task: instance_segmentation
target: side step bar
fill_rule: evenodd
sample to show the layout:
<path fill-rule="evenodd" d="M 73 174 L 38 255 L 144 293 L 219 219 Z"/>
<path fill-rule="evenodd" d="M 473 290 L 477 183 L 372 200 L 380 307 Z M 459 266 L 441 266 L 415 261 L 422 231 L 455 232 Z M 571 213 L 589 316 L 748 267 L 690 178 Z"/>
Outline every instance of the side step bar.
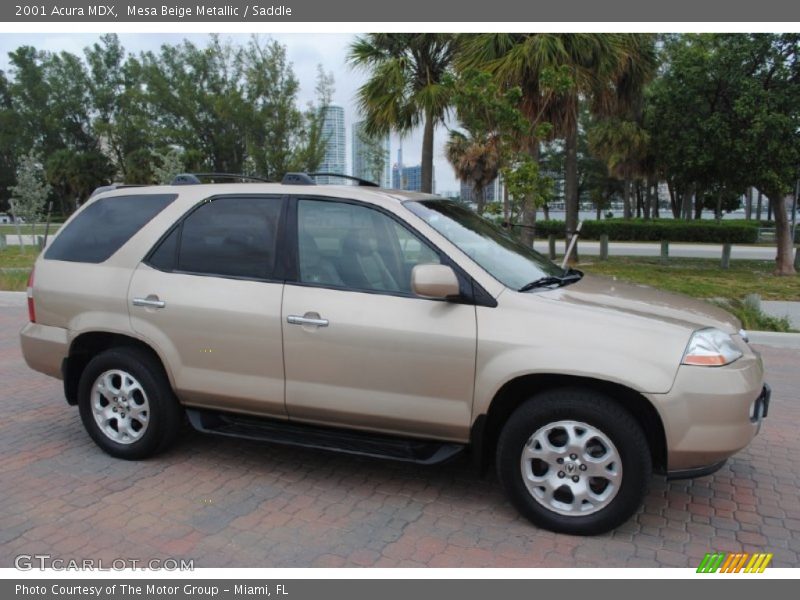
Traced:
<path fill-rule="evenodd" d="M 220 435 L 337 452 L 428 465 L 441 463 L 453 458 L 466 447 L 460 444 L 396 437 L 350 430 L 342 430 L 224 413 L 187 408 L 186 412 L 192 425 L 197 431 Z"/>

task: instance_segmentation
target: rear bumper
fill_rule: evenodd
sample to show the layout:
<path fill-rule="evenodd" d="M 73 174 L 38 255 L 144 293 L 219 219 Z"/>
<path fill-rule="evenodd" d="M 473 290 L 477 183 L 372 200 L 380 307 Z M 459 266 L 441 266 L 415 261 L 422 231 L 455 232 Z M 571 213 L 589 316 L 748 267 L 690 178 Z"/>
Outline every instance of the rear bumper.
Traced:
<path fill-rule="evenodd" d="M 67 329 L 49 326 L 29 322 L 22 330 L 20 334 L 20 340 L 23 357 L 30 368 L 61 380 L 62 376 L 61 366 L 64 359 L 67 355 L 69 346 Z"/>
<path fill-rule="evenodd" d="M 733 364 L 718 368 L 686 366 L 680 367 L 671 391 L 666 394 L 652 394 L 650 399 L 660 414 L 666 435 L 667 449 L 667 472 L 670 477 L 681 478 L 708 474 L 721 467 L 726 459 L 748 445 L 758 433 L 769 408 L 770 388 L 763 381 L 763 367 L 759 356 L 751 351 Z"/>

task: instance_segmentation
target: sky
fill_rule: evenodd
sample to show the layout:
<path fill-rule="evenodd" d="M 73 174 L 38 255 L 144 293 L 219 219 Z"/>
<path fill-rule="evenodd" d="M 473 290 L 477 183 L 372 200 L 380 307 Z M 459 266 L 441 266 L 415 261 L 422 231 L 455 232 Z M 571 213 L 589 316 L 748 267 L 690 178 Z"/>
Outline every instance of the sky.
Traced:
<path fill-rule="evenodd" d="M 358 87 L 366 81 L 366 74 L 361 71 L 351 69 L 346 63 L 347 49 L 355 34 L 316 33 L 312 34 L 273 34 L 259 33 L 262 38 L 271 37 L 286 46 L 289 60 L 300 83 L 299 105 L 304 108 L 308 102 L 313 100 L 317 73 L 317 65 L 322 65 L 325 71 L 333 73 L 335 80 L 335 90 L 333 102 L 344 107 L 346 128 L 348 173 L 351 161 L 351 150 L 352 122 L 359 120 L 355 98 Z M 31 45 L 38 49 L 54 52 L 67 51 L 82 57 L 84 48 L 96 42 L 100 34 L 76 33 L 36 33 L 17 34 L 3 33 L 0 37 L 0 70 L 9 71 L 8 53 L 23 45 Z M 186 38 L 197 45 L 205 45 L 209 35 L 199 33 L 151 34 L 118 33 L 119 39 L 127 51 L 136 54 L 145 51 L 157 51 L 162 44 L 177 44 Z M 441 194 L 458 190 L 459 186 L 452 169 L 444 156 L 443 146 L 447 136 L 447 129 L 441 126 L 436 129 L 434 157 L 436 184 L 436 192 Z M 405 166 L 414 166 L 420 163 L 422 133 L 421 128 L 402 138 L 403 162 Z M 221 39 L 244 45 L 249 38 L 250 34 L 221 34 Z M 401 141 L 396 134 L 391 137 L 391 164 L 397 162 L 397 151 Z"/>

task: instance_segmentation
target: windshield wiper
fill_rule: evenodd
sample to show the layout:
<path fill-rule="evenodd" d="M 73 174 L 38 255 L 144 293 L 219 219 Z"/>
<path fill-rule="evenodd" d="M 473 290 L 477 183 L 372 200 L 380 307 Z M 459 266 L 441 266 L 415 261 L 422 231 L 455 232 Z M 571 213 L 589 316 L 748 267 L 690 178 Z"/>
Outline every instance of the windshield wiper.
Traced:
<path fill-rule="evenodd" d="M 524 285 L 517 291 L 524 292 L 539 288 L 552 286 L 555 285 L 559 287 L 573 283 L 581 279 L 583 276 L 583 272 L 573 269 L 568 269 L 564 276 L 545 276 Z"/>

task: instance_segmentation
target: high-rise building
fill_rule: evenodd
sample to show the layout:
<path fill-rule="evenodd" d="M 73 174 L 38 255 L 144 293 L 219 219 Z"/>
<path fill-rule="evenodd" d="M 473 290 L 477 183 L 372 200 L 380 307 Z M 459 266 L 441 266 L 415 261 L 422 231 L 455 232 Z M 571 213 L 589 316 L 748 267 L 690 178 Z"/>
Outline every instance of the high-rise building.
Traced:
<path fill-rule="evenodd" d="M 503 200 L 504 184 L 501 177 L 497 177 L 488 185 L 484 188 L 484 199 L 486 203 L 495 202 L 499 202 Z M 462 181 L 460 185 L 460 198 L 462 202 L 470 203 L 475 201 L 474 196 L 474 189 L 472 184 L 467 182 Z"/>
<path fill-rule="evenodd" d="M 402 145 L 398 150 L 398 160 L 392 169 L 392 188 L 397 189 L 411 191 L 422 191 L 422 176 L 421 165 L 410 167 L 406 167 L 403 162 Z M 432 173 L 432 193 L 436 193 L 435 166 Z"/>
<path fill-rule="evenodd" d="M 322 136 L 326 141 L 326 148 L 323 160 L 319 168 L 319 172 L 346 174 L 346 146 L 344 116 L 344 108 L 337 105 L 328 105 L 323 108 Z M 320 184 L 337 183 L 341 181 L 330 177 L 319 177 L 315 180 Z"/>
<path fill-rule="evenodd" d="M 421 165 L 410 167 L 402 167 L 402 171 L 396 163 L 392 170 L 392 188 L 396 189 L 400 189 L 408 191 L 422 191 L 422 178 Z M 432 186 L 434 194 L 436 190 L 435 172 L 434 168 Z"/>
<path fill-rule="evenodd" d="M 364 179 L 378 183 L 382 188 L 391 188 L 390 138 L 388 134 L 379 138 L 379 145 L 383 155 L 383 170 L 377 178 L 373 170 L 375 162 L 369 153 L 377 150 L 378 144 L 365 144 L 363 140 L 364 136 L 364 121 L 360 121 L 353 124 L 352 129 L 352 176 Z"/>

